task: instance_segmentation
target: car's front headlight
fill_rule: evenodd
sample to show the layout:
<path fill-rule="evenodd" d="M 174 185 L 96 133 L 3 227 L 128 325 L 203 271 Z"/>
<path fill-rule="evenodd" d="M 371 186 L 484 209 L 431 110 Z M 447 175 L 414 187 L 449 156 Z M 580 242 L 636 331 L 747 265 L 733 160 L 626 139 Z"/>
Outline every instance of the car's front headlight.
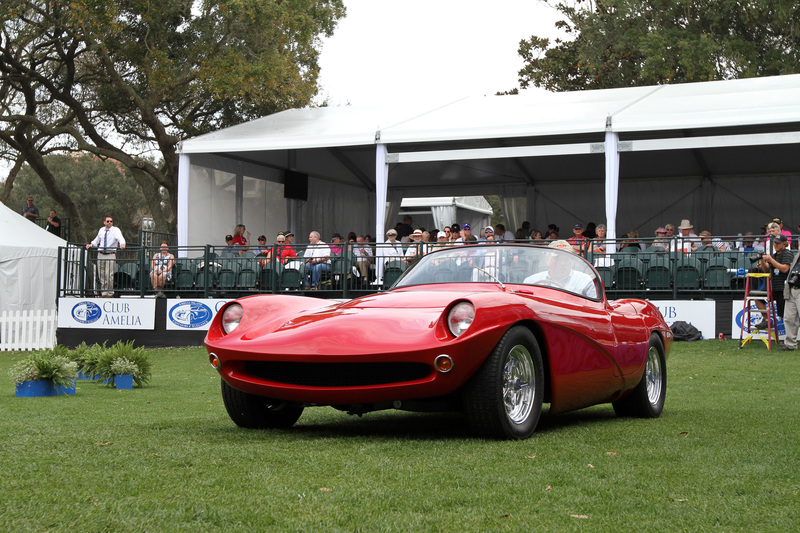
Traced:
<path fill-rule="evenodd" d="M 238 326 L 243 315 L 243 307 L 239 304 L 234 303 L 227 306 L 223 312 L 221 323 L 222 327 L 226 334 L 230 333 Z"/>
<path fill-rule="evenodd" d="M 465 332 L 466 332 L 473 322 L 475 314 L 475 308 L 470 302 L 460 302 L 451 309 L 447 318 L 447 324 L 450 331 L 456 338 Z"/>

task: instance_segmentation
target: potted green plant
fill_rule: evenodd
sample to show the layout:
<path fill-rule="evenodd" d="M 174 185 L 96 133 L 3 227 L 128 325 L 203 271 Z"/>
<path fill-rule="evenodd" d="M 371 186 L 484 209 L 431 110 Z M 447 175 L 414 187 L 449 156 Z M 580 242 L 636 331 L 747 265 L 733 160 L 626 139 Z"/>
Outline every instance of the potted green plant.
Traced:
<path fill-rule="evenodd" d="M 75 348 L 72 354 L 72 359 L 78 364 L 78 379 L 93 380 L 97 379 L 97 365 L 101 354 L 105 349 L 105 343 L 102 345 L 97 344 L 89 345 L 83 342 Z"/>
<path fill-rule="evenodd" d="M 9 375 L 15 384 L 15 397 L 31 397 L 75 394 L 75 381 L 77 370 L 77 364 L 65 355 L 60 355 L 53 350 L 43 350 L 26 357 L 15 364 L 9 371 Z"/>
<path fill-rule="evenodd" d="M 134 348 L 133 341 L 124 342 L 119 341 L 110 347 L 104 349 L 99 355 L 94 370 L 95 375 L 102 381 L 106 382 L 110 385 L 116 386 L 117 374 L 116 370 L 124 368 L 130 369 L 133 382 L 140 387 L 144 386 L 149 380 L 151 375 L 151 362 L 148 354 L 143 347 Z"/>
<path fill-rule="evenodd" d="M 115 387 L 119 390 L 129 390 L 133 388 L 133 376 L 139 373 L 139 368 L 136 363 L 124 357 L 118 357 L 112 361 L 110 367 L 113 374 Z"/>

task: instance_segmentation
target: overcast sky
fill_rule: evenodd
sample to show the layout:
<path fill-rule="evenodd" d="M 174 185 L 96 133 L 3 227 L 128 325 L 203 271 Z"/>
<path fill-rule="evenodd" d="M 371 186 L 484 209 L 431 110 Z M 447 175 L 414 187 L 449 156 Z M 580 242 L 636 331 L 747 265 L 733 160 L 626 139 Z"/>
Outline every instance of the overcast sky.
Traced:
<path fill-rule="evenodd" d="M 320 61 L 320 101 L 327 99 L 331 105 L 357 105 L 398 101 L 451 101 L 461 97 L 489 94 L 518 87 L 518 73 L 523 63 L 517 52 L 520 41 L 533 35 L 553 37 L 557 34 L 554 25 L 560 13 L 537 0 L 344 0 L 348 15 L 340 21 L 333 37 L 324 41 Z"/>

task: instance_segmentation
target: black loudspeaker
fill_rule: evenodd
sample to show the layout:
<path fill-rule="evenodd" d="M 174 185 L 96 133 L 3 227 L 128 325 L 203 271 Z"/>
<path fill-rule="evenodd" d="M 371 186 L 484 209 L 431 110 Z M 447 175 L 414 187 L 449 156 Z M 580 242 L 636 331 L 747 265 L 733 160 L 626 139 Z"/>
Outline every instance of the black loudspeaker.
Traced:
<path fill-rule="evenodd" d="M 308 175 L 303 173 L 287 170 L 284 174 L 284 198 L 298 200 L 307 201 L 308 197 Z"/>

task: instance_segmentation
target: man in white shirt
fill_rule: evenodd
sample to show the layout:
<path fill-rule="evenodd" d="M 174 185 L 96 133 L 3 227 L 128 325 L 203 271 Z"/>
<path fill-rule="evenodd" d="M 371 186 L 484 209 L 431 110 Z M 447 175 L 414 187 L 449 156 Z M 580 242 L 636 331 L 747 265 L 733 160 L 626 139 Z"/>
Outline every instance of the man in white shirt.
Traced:
<path fill-rule="evenodd" d="M 309 240 L 310 244 L 306 249 L 304 256 L 306 262 L 307 276 L 306 287 L 317 291 L 322 275 L 331 271 L 331 249 L 327 244 L 320 240 L 320 234 L 313 230 L 309 235 Z"/>
<path fill-rule="evenodd" d="M 107 215 L 104 219 L 104 227 L 99 230 L 96 238 L 85 246 L 87 250 L 93 247 L 98 248 L 98 265 L 102 295 L 104 297 L 113 297 L 113 279 L 115 267 L 116 252 L 117 248 L 122 249 L 126 248 L 126 242 L 119 228 L 113 226 L 113 218 Z"/>
<path fill-rule="evenodd" d="M 575 257 L 571 257 L 570 253 L 575 254 L 572 246 L 566 240 L 555 240 L 547 246 L 567 251 L 567 253 L 554 252 L 545 254 L 548 270 L 529 276 L 524 280 L 524 284 L 551 286 L 590 298 L 598 298 L 598 292 L 592 276 L 575 269 L 575 267 L 583 267 L 582 263 Z"/>
<path fill-rule="evenodd" d="M 406 251 L 404 259 L 409 264 L 411 264 L 427 252 L 426 246 L 422 241 L 423 233 L 421 229 L 417 229 L 412 232 L 411 237 L 412 241 Z"/>
<path fill-rule="evenodd" d="M 397 231 L 394 229 L 389 229 L 386 233 L 387 239 L 383 245 L 379 247 L 377 254 L 382 257 L 385 263 L 394 260 L 403 260 L 404 254 L 403 245 L 397 239 Z"/>

